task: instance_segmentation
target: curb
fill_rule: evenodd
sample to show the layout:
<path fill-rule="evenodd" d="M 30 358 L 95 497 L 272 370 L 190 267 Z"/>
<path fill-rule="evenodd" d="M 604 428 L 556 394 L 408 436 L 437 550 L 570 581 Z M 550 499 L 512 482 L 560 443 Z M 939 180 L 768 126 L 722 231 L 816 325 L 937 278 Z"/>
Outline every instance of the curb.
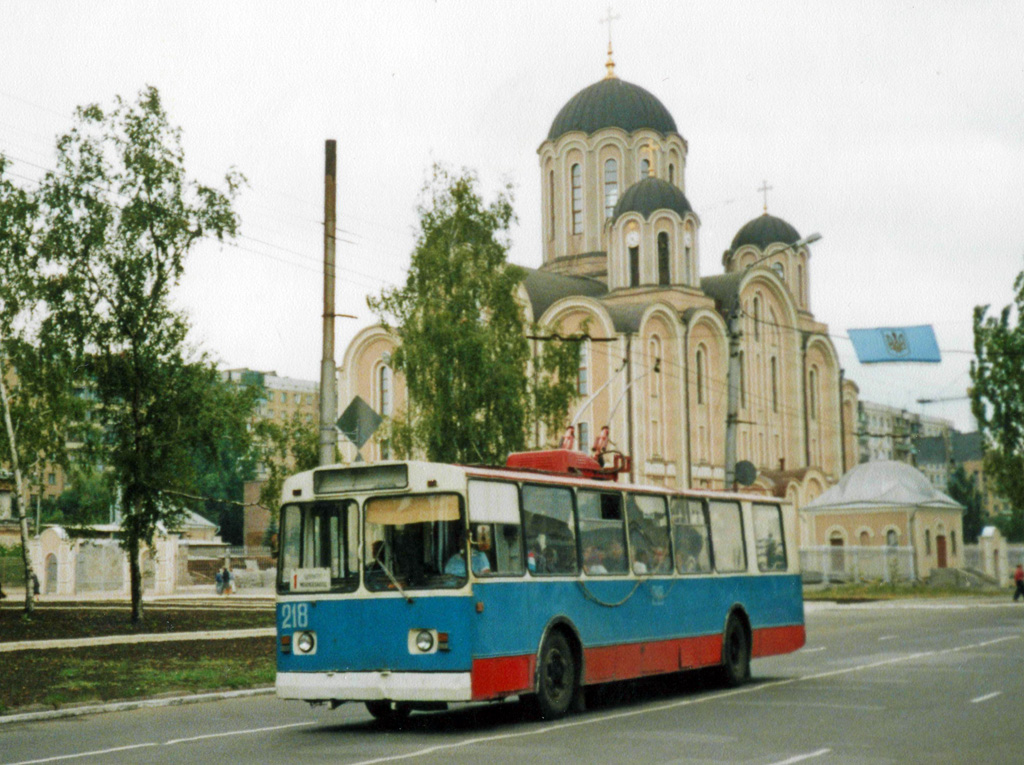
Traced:
<path fill-rule="evenodd" d="M 66 718 L 105 713 L 127 711 L 144 708 L 155 708 L 190 704 L 221 700 L 250 697 L 273 694 L 275 690 L 272 686 L 238 691 L 214 692 L 164 698 L 155 698 L 85 705 L 59 709 L 7 715 L 0 715 L 0 726 L 7 724 Z"/>

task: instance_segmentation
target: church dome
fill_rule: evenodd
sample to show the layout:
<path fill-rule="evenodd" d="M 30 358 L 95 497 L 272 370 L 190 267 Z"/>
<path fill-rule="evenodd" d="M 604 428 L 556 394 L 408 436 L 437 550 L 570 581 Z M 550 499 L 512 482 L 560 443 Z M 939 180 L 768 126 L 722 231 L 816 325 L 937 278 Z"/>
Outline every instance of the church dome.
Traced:
<path fill-rule="evenodd" d="M 755 245 L 764 251 L 769 245 L 777 243 L 791 244 L 800 239 L 800 235 L 794 227 L 782 219 L 764 213 L 764 214 L 748 222 L 738 231 L 733 240 L 730 248 L 733 252 L 745 245 Z"/>
<path fill-rule="evenodd" d="M 613 76 L 599 81 L 580 91 L 565 104 L 556 116 L 549 131 L 548 140 L 554 140 L 571 131 L 581 131 L 589 135 L 604 128 L 617 127 L 628 133 L 645 128 L 653 129 L 663 134 L 678 132 L 673 118 L 661 102 L 647 90 Z"/>
<path fill-rule="evenodd" d="M 647 220 L 656 210 L 666 209 L 676 211 L 681 218 L 693 209 L 682 191 L 678 187 L 654 176 L 648 177 L 628 188 L 623 194 L 615 206 L 612 217 L 613 222 L 622 215 L 631 212 L 638 212 Z"/>

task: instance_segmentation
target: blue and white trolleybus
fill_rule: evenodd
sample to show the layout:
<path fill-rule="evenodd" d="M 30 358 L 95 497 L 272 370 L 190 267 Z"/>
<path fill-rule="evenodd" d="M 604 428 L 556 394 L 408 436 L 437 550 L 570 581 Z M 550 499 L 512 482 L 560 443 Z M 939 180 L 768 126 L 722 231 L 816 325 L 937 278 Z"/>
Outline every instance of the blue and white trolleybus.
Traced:
<path fill-rule="evenodd" d="M 407 461 L 318 468 L 289 478 L 284 485 L 279 530 L 277 696 L 333 705 L 361 700 L 375 717 L 394 721 L 416 709 L 438 709 L 449 703 L 524 697 L 547 719 L 581 707 L 584 686 L 711 666 L 731 685 L 748 679 L 751 658 L 794 651 L 805 643 L 803 608 L 792 505 L 764 496 L 619 484 L 595 461 L 574 451 L 513 454 L 504 469 Z"/>

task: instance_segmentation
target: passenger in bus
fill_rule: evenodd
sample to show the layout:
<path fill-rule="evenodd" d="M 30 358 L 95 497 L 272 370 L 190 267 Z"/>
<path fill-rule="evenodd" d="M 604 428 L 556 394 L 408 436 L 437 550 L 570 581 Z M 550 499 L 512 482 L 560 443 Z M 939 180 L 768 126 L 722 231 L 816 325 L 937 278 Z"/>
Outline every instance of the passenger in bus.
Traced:
<path fill-rule="evenodd" d="M 628 571 L 627 563 L 623 546 L 619 540 L 612 540 L 607 546 L 604 552 L 604 564 L 608 572 L 613 573 L 624 573 Z"/>
<path fill-rule="evenodd" d="M 584 551 L 584 570 L 587 575 L 601 575 L 609 573 L 603 564 L 604 554 L 602 550 L 595 545 L 588 545 Z"/>
<path fill-rule="evenodd" d="M 549 573 L 566 573 L 566 567 L 561 562 L 559 558 L 558 550 L 551 546 L 547 546 L 542 552 L 542 556 L 545 561 L 546 569 Z"/>
<path fill-rule="evenodd" d="M 444 573 L 463 577 L 467 575 L 465 556 L 466 545 L 464 532 L 459 530 L 456 541 L 457 551 L 450 557 L 445 566 Z M 491 566 L 485 551 L 478 546 L 472 549 L 472 570 L 475 575 L 491 574 Z"/>
<path fill-rule="evenodd" d="M 656 546 L 653 550 L 652 554 L 651 565 L 652 573 L 667 573 L 671 571 L 671 563 L 666 550 L 664 546 Z"/>

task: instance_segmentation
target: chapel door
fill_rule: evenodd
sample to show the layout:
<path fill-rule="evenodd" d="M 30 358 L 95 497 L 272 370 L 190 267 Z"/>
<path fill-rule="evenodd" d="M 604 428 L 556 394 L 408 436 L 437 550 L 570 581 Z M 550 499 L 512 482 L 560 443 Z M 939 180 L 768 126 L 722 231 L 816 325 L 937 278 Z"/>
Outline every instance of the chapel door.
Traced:
<path fill-rule="evenodd" d="M 941 535 L 936 537 L 936 544 L 937 562 L 938 568 L 947 568 L 947 556 L 946 537 Z"/>

